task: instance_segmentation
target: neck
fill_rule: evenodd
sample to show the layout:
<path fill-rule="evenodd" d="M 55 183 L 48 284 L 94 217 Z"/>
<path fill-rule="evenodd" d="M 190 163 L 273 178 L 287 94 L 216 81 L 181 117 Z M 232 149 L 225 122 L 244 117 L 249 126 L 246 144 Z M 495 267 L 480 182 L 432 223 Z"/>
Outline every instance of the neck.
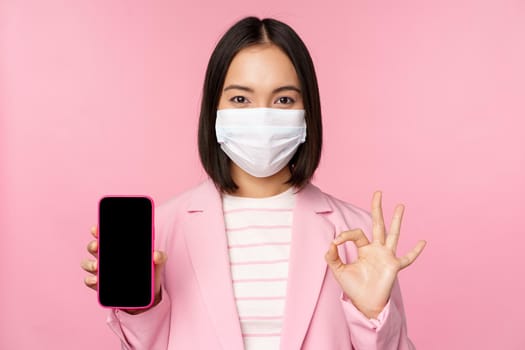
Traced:
<path fill-rule="evenodd" d="M 231 174 L 234 181 L 239 188 L 232 194 L 236 196 L 256 198 L 270 197 L 276 195 L 285 191 L 291 187 L 291 185 L 286 183 L 291 175 L 289 168 L 286 166 L 277 173 L 271 176 L 262 178 L 255 177 L 247 173 L 232 162 L 231 167 Z"/>

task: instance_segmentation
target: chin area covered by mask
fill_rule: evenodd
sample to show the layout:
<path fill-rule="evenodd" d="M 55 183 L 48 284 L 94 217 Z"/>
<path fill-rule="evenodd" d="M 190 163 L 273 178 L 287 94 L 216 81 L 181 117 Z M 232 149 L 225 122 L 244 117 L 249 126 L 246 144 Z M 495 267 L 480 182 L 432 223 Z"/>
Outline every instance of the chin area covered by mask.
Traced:
<path fill-rule="evenodd" d="M 253 108 L 240 108 L 236 109 L 225 109 L 217 110 L 217 115 L 215 127 L 217 140 L 223 150 L 233 162 L 246 172 L 255 177 L 267 177 L 273 175 L 285 167 L 292 158 L 300 144 L 305 142 L 306 136 L 305 110 L 301 109 Z"/>

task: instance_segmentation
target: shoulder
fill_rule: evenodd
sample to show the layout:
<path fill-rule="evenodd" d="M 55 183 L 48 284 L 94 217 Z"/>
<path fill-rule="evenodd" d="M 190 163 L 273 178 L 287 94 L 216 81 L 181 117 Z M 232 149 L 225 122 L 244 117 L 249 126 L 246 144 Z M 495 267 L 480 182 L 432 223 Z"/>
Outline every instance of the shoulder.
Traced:
<path fill-rule="evenodd" d="M 330 209 L 325 212 L 325 217 L 341 230 L 347 230 L 361 228 L 367 236 L 371 234 L 372 224 L 372 220 L 371 213 L 363 208 L 349 201 L 337 197 L 323 191 L 318 187 L 312 184 L 309 184 L 304 188 L 311 193 L 313 198 L 318 201 L 324 201 L 327 203 L 326 207 Z"/>
<path fill-rule="evenodd" d="M 154 218 L 156 249 L 166 250 L 169 245 L 169 241 L 177 235 L 178 229 L 192 211 L 199 211 L 199 209 L 204 207 L 201 203 L 208 203 L 213 200 L 213 196 L 220 196 L 211 180 L 207 180 L 197 185 L 175 195 L 160 203 L 155 203 L 155 216 Z"/>
<path fill-rule="evenodd" d="M 192 204 L 200 199 L 208 197 L 212 194 L 218 194 L 211 180 L 206 180 L 169 198 L 155 207 L 160 217 L 176 213 L 180 211 L 186 211 L 191 210 Z"/>
<path fill-rule="evenodd" d="M 180 193 L 175 195 L 155 206 L 155 220 L 157 228 L 164 228 L 168 229 L 174 225 L 181 217 L 183 215 L 194 210 L 197 211 L 202 207 L 202 204 L 211 201 L 214 196 L 220 196 L 213 183 L 211 180 L 206 180 Z"/>

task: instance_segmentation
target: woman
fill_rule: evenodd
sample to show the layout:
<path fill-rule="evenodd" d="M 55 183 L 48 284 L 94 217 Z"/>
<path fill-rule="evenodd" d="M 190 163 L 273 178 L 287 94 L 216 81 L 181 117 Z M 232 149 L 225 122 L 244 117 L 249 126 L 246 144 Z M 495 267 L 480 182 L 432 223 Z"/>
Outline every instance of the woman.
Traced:
<path fill-rule="evenodd" d="M 381 206 L 381 192 L 374 193 L 371 213 L 322 192 L 309 182 L 320 160 L 322 137 L 321 110 L 314 66 L 303 42 L 289 26 L 276 20 L 248 17 L 238 22 L 225 33 L 210 57 L 205 79 L 199 126 L 199 149 L 201 161 L 210 179 L 156 208 L 155 304 L 147 310 L 112 310 L 107 321 L 127 349 L 414 349 L 407 335 L 404 310 L 397 278 L 397 272 L 411 264 L 423 250 L 425 242 L 421 241 L 405 257 L 397 258 L 395 252 L 404 208 L 401 204 L 396 207 L 389 234 L 385 235 Z M 96 273 L 96 260 L 84 260 L 81 266 L 92 274 Z M 87 276 L 85 283 L 96 291 L 96 276 Z M 88 250 L 97 258 L 97 240 L 89 243 Z"/>

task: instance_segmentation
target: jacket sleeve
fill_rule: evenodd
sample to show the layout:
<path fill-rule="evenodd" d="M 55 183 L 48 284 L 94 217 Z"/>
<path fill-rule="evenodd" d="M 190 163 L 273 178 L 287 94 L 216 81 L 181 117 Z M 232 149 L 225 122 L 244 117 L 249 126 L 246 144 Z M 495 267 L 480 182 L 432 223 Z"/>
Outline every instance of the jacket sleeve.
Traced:
<path fill-rule="evenodd" d="M 341 298 L 342 305 L 351 336 L 352 345 L 357 350 L 415 350 L 415 347 L 407 336 L 407 328 L 403 304 L 399 285 L 396 278 L 391 294 L 390 298 L 385 307 L 376 319 L 369 319 L 354 306 L 342 293 Z"/>
<path fill-rule="evenodd" d="M 108 316 L 107 321 L 108 325 L 121 340 L 122 349 L 129 350 L 164 350 L 168 349 L 171 302 L 168 294 L 162 285 L 162 299 L 156 306 L 141 314 L 133 315 L 127 313 L 119 309 L 111 310 Z"/>
<path fill-rule="evenodd" d="M 134 315 L 130 314 L 118 309 L 111 310 L 106 321 L 110 328 L 119 338 L 123 349 L 128 350 L 167 350 L 169 341 L 171 310 L 171 299 L 169 294 L 165 288 L 164 284 L 161 284 L 161 301 L 156 305 L 150 309 L 140 314 Z M 168 234 L 171 230 L 172 226 L 174 213 L 172 208 L 168 205 L 155 206 L 155 250 L 160 250 L 169 254 L 167 242 Z M 163 275 L 166 273 L 164 268 Z"/>

